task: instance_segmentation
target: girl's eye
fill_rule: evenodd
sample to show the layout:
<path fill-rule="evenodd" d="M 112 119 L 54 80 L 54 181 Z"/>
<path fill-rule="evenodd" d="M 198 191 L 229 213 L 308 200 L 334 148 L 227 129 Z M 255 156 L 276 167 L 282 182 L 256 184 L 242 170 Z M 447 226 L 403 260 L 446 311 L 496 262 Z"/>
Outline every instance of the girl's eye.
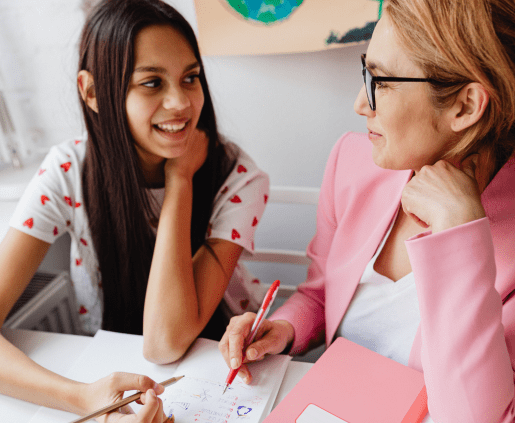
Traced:
<path fill-rule="evenodd" d="M 142 83 L 143 86 L 150 88 L 156 88 L 160 86 L 161 84 L 161 80 L 159 79 L 155 79 Z"/>
<path fill-rule="evenodd" d="M 189 84 L 192 84 L 196 82 L 196 80 L 199 80 L 200 76 L 200 74 L 190 74 L 192 75 L 188 75 L 185 79 L 185 82 Z"/>

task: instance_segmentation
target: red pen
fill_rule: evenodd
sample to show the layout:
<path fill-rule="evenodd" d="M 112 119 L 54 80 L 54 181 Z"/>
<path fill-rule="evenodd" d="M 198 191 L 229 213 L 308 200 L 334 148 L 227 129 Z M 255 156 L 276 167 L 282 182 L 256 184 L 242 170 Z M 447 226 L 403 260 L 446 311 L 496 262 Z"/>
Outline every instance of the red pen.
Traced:
<path fill-rule="evenodd" d="M 262 322 L 266 317 L 275 298 L 280 284 L 280 280 L 276 280 L 270 287 L 258 312 L 252 326 L 251 330 L 244 343 L 243 353 L 243 357 L 245 357 L 246 350 L 248 346 L 252 343 L 259 328 Z M 241 366 L 237 369 L 231 369 L 229 373 L 225 383 L 225 387 L 223 393 L 223 395 L 236 376 Z"/>

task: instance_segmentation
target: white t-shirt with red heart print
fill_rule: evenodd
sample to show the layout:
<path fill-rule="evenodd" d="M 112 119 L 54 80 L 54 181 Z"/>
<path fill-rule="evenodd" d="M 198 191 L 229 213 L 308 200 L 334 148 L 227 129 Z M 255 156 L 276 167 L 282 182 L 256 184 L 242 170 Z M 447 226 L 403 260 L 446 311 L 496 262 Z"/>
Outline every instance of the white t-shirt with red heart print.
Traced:
<path fill-rule="evenodd" d="M 10 221 L 10 226 L 50 244 L 67 231 L 71 238 L 70 261 L 70 274 L 76 295 L 79 317 L 84 334 L 94 334 L 102 325 L 102 297 L 101 280 L 86 213 L 83 203 L 81 175 L 86 149 L 86 138 L 82 137 L 59 144 L 52 147 L 23 194 Z M 264 211 L 269 192 L 269 176 L 259 169 L 254 162 L 245 152 L 238 148 L 239 153 L 235 167 L 216 195 L 206 237 L 227 240 L 239 245 L 250 252 L 254 251 L 254 235 L 256 227 Z M 264 293 L 258 280 L 242 264 L 238 263 L 224 296 L 225 309 L 230 314 L 237 314 L 258 309 Z M 149 190 L 160 210 L 164 196 L 164 188 Z"/>

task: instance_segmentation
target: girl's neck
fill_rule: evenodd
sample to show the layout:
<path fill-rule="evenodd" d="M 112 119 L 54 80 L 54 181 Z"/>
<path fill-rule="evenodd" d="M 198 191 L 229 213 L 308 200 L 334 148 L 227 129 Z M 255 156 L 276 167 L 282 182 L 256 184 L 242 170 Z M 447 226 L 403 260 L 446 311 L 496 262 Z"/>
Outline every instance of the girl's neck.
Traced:
<path fill-rule="evenodd" d="M 140 159 L 140 164 L 143 174 L 146 183 L 148 187 L 153 188 L 160 188 L 164 187 L 165 179 L 164 167 L 166 160 L 164 159 L 159 163 L 147 163 Z"/>

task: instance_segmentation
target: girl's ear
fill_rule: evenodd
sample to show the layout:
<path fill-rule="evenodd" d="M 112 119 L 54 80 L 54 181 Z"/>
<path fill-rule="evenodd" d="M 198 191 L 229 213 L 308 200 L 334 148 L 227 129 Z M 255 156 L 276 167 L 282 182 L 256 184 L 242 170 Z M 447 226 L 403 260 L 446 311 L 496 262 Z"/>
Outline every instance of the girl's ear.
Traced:
<path fill-rule="evenodd" d="M 479 83 L 470 83 L 464 87 L 459 93 L 451 109 L 451 129 L 455 132 L 460 132 L 470 127 L 480 120 L 484 113 L 489 102 L 489 95 L 485 88 Z"/>
<path fill-rule="evenodd" d="M 94 86 L 94 82 L 91 73 L 85 70 L 81 70 L 78 74 L 77 80 L 78 86 L 79 91 L 83 100 L 94 112 L 98 113 L 98 108 L 97 103 Z"/>

